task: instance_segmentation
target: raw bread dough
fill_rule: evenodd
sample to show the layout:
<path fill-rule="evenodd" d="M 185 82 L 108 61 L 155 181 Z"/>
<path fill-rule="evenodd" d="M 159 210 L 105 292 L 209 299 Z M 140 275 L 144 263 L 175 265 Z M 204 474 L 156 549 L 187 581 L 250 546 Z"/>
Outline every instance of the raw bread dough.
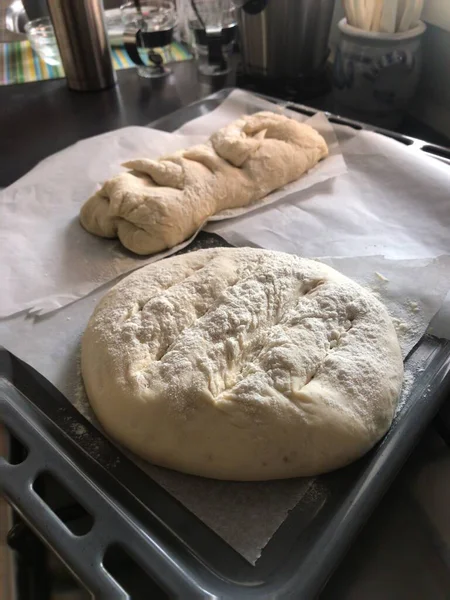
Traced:
<path fill-rule="evenodd" d="M 152 254 L 174 246 L 189 238 L 212 215 L 225 209 L 245 206 L 264 197 L 271 192 L 297 179 L 328 154 L 328 148 L 322 136 L 309 126 L 282 115 L 269 112 L 262 112 L 249 116 L 245 116 L 213 134 L 207 143 L 181 151 L 157 161 L 145 159 L 131 161 L 123 165 L 133 170 L 107 181 L 100 190 L 85 203 L 80 212 L 80 219 L 84 228 L 91 233 L 108 238 L 118 237 L 125 247 L 138 254 Z"/>
<path fill-rule="evenodd" d="M 287 254 L 263 250 L 217 248 L 173 257 L 140 269 L 113 288 L 98 305 L 88 325 L 82 341 L 82 374 L 90 402 L 104 429 L 118 442 L 155 464 L 206 477 L 237 480 L 260 480 L 312 475 L 338 468 L 362 456 L 382 437 L 391 424 L 402 383 L 403 365 L 396 332 L 385 308 L 372 294 L 326 265 Z"/>

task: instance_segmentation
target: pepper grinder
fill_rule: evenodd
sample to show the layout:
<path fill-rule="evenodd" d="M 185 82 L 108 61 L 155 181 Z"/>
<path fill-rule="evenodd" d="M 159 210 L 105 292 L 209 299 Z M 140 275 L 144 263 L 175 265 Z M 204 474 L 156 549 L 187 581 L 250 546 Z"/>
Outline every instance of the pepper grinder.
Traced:
<path fill-rule="evenodd" d="M 104 89 L 115 85 L 117 81 L 115 72 L 113 68 L 109 42 L 104 21 L 103 0 L 47 0 L 49 11 L 53 26 L 69 88 L 79 91 L 95 91 Z"/>

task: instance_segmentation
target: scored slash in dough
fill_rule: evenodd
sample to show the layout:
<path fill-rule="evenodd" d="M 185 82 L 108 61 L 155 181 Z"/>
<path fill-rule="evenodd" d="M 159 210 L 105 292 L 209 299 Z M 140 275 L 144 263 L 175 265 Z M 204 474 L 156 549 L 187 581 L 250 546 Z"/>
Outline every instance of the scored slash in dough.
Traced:
<path fill-rule="evenodd" d="M 80 212 L 80 222 L 86 230 L 96 235 L 109 238 L 118 237 L 125 247 L 138 254 L 152 254 L 175 246 L 192 236 L 210 216 L 225 209 L 247 206 L 300 177 L 328 154 L 327 142 L 312 127 L 280 114 L 261 112 L 237 120 L 212 135 L 207 143 L 189 148 L 158 160 L 140 159 L 124 163 L 132 172 L 123 173 L 106 182 L 101 189 L 84 204 Z"/>
<path fill-rule="evenodd" d="M 402 356 L 394 327 L 384 306 L 364 288 L 322 263 L 282 253 L 248 248 L 236 249 L 220 248 L 193 252 L 164 260 L 138 270 L 113 288 L 98 305 L 86 329 L 82 344 L 82 373 L 90 403 L 103 427 L 113 438 L 137 454 L 158 465 L 206 477 L 236 480 L 261 480 L 313 475 L 343 466 L 364 454 L 384 435 L 392 421 L 403 378 Z"/>

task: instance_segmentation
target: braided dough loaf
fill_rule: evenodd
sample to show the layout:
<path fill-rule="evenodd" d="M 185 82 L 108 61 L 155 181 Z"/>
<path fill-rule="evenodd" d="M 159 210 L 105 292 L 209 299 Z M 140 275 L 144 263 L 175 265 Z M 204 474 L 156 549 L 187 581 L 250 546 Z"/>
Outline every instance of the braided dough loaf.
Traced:
<path fill-rule="evenodd" d="M 237 480 L 261 480 L 313 475 L 340 467 L 365 454 L 384 434 L 391 424 L 402 384 L 403 362 L 395 330 L 386 309 L 375 297 L 355 283 L 324 264 L 282 253 L 248 248 L 230 249 L 221 248 L 194 252 L 166 259 L 136 271 L 112 289 L 98 305 L 83 336 L 81 363 L 83 379 L 92 408 L 109 435 L 145 459 L 162 466 L 206 477 Z"/>
<path fill-rule="evenodd" d="M 311 127 L 279 114 L 261 111 L 251 116 L 245 116 L 213 134 L 207 143 L 184 150 L 158 160 L 141 159 L 128 162 L 123 165 L 132 170 L 107 181 L 100 190 L 85 203 L 81 210 L 80 219 L 84 228 L 91 233 L 108 238 L 118 237 L 125 247 L 138 254 L 152 254 L 174 246 L 189 238 L 211 215 L 225 209 L 245 206 L 262 198 L 271 192 L 297 179 L 328 154 L 327 146 L 323 138 Z"/>

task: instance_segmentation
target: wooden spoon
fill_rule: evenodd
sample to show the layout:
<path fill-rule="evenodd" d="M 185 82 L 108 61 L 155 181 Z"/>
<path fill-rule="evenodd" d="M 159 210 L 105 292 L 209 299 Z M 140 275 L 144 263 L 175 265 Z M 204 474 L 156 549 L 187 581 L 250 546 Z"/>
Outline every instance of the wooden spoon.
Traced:
<path fill-rule="evenodd" d="M 408 10 L 410 6 L 415 0 L 398 0 L 397 14 L 396 19 L 396 31 L 399 31 L 400 25 L 404 16 L 406 11 Z"/>
<path fill-rule="evenodd" d="M 375 0 L 375 7 L 372 15 L 371 30 L 372 31 L 379 32 L 380 30 L 380 25 L 383 8 L 383 0 Z"/>
<path fill-rule="evenodd" d="M 412 28 L 418 25 L 421 18 L 422 13 L 424 5 L 424 0 L 416 0 L 414 13 L 411 20 L 411 28 Z"/>
<path fill-rule="evenodd" d="M 344 0 L 344 7 L 348 24 L 352 26 L 357 27 L 355 9 L 355 0 Z"/>
<path fill-rule="evenodd" d="M 420 19 L 421 14 L 423 7 L 423 0 L 408 0 L 408 4 L 406 6 L 399 24 L 398 31 L 402 32 L 407 31 L 415 27 L 418 23 Z"/>
<path fill-rule="evenodd" d="M 377 0 L 365 0 L 364 4 L 363 15 L 363 30 L 370 31 L 373 18 L 373 14 L 376 8 Z"/>
<path fill-rule="evenodd" d="M 387 33 L 395 33 L 398 2 L 398 0 L 385 0 L 383 5 L 383 9 L 380 24 L 380 31 Z"/>

